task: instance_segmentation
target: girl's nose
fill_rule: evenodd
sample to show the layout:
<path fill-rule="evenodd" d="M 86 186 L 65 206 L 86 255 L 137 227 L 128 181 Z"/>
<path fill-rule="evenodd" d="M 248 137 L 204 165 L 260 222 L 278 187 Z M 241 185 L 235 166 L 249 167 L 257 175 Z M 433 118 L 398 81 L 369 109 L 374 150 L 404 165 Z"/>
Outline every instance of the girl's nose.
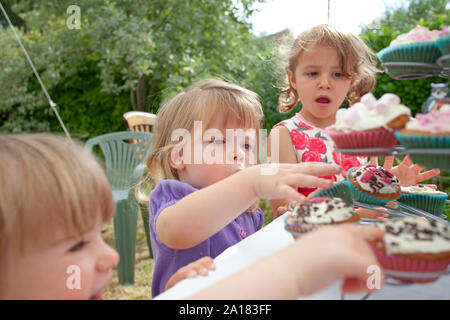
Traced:
<path fill-rule="evenodd" d="M 324 76 L 319 79 L 319 89 L 330 89 L 330 78 L 329 80 L 328 76 Z"/>
<path fill-rule="evenodd" d="M 120 258 L 117 252 L 107 244 L 104 241 L 102 244 L 101 252 L 97 261 L 96 266 L 98 272 L 104 272 L 108 271 L 113 268 L 118 264 Z"/>

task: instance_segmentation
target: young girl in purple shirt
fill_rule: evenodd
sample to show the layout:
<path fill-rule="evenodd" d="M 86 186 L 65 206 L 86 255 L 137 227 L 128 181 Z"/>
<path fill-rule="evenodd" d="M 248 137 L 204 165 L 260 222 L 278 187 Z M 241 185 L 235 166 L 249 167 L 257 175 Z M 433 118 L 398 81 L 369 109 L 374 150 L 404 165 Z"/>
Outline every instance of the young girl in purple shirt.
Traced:
<path fill-rule="evenodd" d="M 259 98 L 255 93 L 235 85 L 217 80 L 203 80 L 171 99 L 159 109 L 154 130 L 154 147 L 147 160 L 147 167 L 157 185 L 150 195 L 150 234 L 155 263 L 152 284 L 152 297 L 163 291 L 168 280 L 178 269 L 205 256 L 216 257 L 226 249 L 262 228 L 264 217 L 262 211 L 257 206 L 257 199 L 289 198 L 295 201 L 302 201 L 305 197 L 297 192 L 297 187 L 331 187 L 331 181 L 317 177 L 340 173 L 341 168 L 335 165 L 316 163 L 269 165 L 257 165 L 258 146 L 257 139 L 263 113 Z"/>

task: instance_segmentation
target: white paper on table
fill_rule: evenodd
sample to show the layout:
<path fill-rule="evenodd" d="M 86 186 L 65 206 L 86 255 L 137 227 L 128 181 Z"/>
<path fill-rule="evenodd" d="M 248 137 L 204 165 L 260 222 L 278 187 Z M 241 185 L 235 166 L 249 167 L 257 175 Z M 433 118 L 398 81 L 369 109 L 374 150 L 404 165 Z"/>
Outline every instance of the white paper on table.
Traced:
<path fill-rule="evenodd" d="M 284 217 L 282 216 L 265 226 L 260 230 L 244 239 L 235 245 L 227 249 L 214 259 L 216 270 L 211 272 L 206 276 L 200 276 L 183 280 L 178 283 L 173 287 L 153 299 L 184 299 L 217 282 L 233 274 L 260 259 L 273 254 L 294 241 L 292 236 L 288 232 L 284 230 Z"/>

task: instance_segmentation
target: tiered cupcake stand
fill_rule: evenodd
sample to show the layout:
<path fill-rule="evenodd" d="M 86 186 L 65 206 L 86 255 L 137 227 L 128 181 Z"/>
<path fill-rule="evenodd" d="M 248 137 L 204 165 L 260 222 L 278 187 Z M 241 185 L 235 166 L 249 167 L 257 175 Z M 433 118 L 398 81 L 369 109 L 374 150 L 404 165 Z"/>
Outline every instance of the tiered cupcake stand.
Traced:
<path fill-rule="evenodd" d="M 389 56 L 389 48 L 385 48 L 378 54 L 386 71 L 393 79 L 400 80 L 408 80 L 436 76 L 445 78 L 449 78 L 450 72 L 450 54 L 439 56 L 434 63 L 431 61 L 392 61 L 392 55 L 388 60 L 383 60 L 383 57 Z M 429 168 L 439 167 L 441 169 L 450 171 L 450 149 L 435 148 L 421 149 L 412 149 L 399 145 L 392 148 L 364 149 L 337 149 L 336 151 L 349 155 L 358 156 L 397 156 L 406 154 L 410 155 L 411 159 L 415 162 Z M 437 216 L 430 213 L 401 203 L 397 201 L 392 201 L 390 206 L 378 206 L 357 202 L 353 203 L 360 207 L 389 214 L 391 216 L 421 216 L 433 220 L 450 224 L 446 219 L 445 215 Z M 398 282 L 391 279 L 385 283 L 389 285 L 408 285 L 412 283 Z M 404 47 L 411 52 L 415 52 L 415 50 L 411 50 L 411 44 Z M 362 219 L 363 223 L 371 223 L 370 219 Z M 449 270 L 440 276 L 450 274 Z M 418 60 L 413 57 L 411 60 Z M 369 295 L 362 298 L 366 299 Z M 394 56 L 402 56 L 398 54 Z"/>

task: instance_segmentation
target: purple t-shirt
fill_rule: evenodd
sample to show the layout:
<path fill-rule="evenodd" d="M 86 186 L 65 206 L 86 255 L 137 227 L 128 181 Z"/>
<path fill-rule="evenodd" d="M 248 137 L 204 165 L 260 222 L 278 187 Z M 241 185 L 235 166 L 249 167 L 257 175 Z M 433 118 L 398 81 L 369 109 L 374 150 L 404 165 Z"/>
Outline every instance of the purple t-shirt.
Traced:
<path fill-rule="evenodd" d="M 150 194 L 149 214 L 150 234 L 152 248 L 155 261 L 152 282 L 152 296 L 154 297 L 164 291 L 165 286 L 170 277 L 180 268 L 205 256 L 209 256 L 213 258 L 217 256 L 229 247 L 239 242 L 244 238 L 254 233 L 263 226 L 264 216 L 260 208 L 254 213 L 245 212 L 208 239 L 189 249 L 179 250 L 173 249 L 168 247 L 161 242 L 156 233 L 156 222 L 161 211 L 177 202 L 191 193 L 198 190 L 191 186 L 177 180 L 162 180 Z"/>

